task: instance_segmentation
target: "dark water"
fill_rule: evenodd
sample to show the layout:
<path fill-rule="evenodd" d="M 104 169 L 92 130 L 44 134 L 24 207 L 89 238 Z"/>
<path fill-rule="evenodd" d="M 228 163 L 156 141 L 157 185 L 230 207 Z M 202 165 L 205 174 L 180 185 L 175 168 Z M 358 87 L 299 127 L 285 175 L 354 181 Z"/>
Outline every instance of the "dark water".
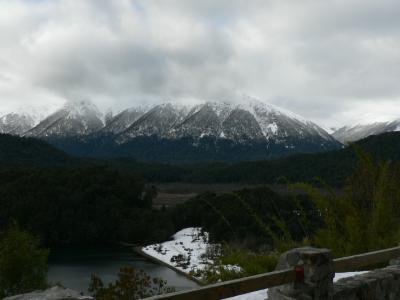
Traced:
<path fill-rule="evenodd" d="M 52 283 L 61 283 L 62 285 L 75 290 L 86 293 L 89 285 L 91 274 L 94 273 L 101 277 L 103 282 L 107 283 L 115 281 L 120 267 L 127 266 L 131 266 L 143 270 L 152 277 L 159 277 L 167 281 L 169 286 L 173 286 L 177 291 L 196 287 L 198 285 L 183 276 L 166 267 L 149 262 L 134 254 L 127 248 L 100 246 L 77 246 L 60 249 L 56 249 L 51 252 L 49 259 L 49 267 L 48 280 Z"/>

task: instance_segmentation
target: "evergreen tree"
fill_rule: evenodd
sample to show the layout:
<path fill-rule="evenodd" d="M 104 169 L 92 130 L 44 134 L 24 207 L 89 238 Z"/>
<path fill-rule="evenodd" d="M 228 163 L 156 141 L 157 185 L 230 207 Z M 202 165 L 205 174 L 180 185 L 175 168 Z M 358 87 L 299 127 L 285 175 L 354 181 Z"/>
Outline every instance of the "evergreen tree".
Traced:
<path fill-rule="evenodd" d="M 0 235 L 0 298 L 17 294 L 29 292 L 38 289 L 42 289 L 46 287 L 47 265 L 48 250 L 40 249 L 38 240 L 31 236 L 28 232 L 22 231 L 16 225 L 12 225 L 9 229 Z"/>

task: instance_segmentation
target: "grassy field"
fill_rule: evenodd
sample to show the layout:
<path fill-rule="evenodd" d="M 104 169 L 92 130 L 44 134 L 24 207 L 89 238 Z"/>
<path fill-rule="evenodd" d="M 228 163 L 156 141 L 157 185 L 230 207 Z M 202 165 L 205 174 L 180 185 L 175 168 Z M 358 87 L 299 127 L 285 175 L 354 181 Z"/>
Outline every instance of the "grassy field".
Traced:
<path fill-rule="evenodd" d="M 175 206 L 188 200 L 204 192 L 212 192 L 217 194 L 233 192 L 246 188 L 251 189 L 261 187 L 267 187 L 282 195 L 303 193 L 302 191 L 296 190 L 290 190 L 284 185 L 262 185 L 234 184 L 198 184 L 176 183 L 168 183 L 164 184 L 155 184 L 158 192 L 156 199 L 154 201 L 154 207 L 159 208 L 165 206 L 166 208 Z"/>

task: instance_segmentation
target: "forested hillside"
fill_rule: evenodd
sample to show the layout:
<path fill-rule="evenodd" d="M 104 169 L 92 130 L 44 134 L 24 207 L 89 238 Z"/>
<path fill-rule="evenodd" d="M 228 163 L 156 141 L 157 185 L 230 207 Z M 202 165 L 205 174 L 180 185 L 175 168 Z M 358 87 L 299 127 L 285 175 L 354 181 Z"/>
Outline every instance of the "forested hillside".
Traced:
<path fill-rule="evenodd" d="M 48 166 L 58 164 L 65 164 L 72 163 L 72 158 L 67 154 L 43 141 L 32 138 L 22 138 L 10 135 L 0 134 L 0 162 L 2 166 L 8 165 L 9 166 L 35 166 L 46 165 Z"/>
<path fill-rule="evenodd" d="M 75 243 L 90 243 L 124 241 L 136 243 L 142 243 L 167 238 L 173 233 L 173 229 L 164 212 L 152 209 L 152 200 L 156 194 L 154 188 L 147 187 L 141 179 L 128 174 L 99 167 L 87 167 L 83 168 L 65 168 L 22 170 L 4 170 L 0 172 L 0 230 L 15 221 L 23 228 L 37 235 L 45 244 L 50 246 Z"/>
<path fill-rule="evenodd" d="M 166 164 L 136 161 L 129 158 L 101 159 L 71 157 L 44 142 L 35 139 L 14 137 L 7 135 L 0 135 L 0 160 L 2 168 L 13 166 L 62 166 L 66 167 L 85 166 L 101 166 L 122 171 L 129 174 L 142 177 L 148 182 L 222 183 L 249 183 L 253 184 L 264 183 L 270 184 L 287 182 L 310 181 L 319 178 L 332 185 L 339 186 L 343 184 L 345 179 L 353 170 L 357 161 L 356 149 L 359 148 L 370 154 L 378 160 L 400 160 L 400 132 L 392 132 L 375 136 L 371 136 L 345 148 L 338 150 L 323 153 L 294 155 L 283 159 L 255 161 L 245 161 L 232 164 L 218 162 L 214 163 L 201 162 L 193 164 Z"/>
<path fill-rule="evenodd" d="M 332 185 L 339 186 L 343 185 L 345 179 L 354 169 L 358 160 L 356 149 L 361 149 L 370 154 L 379 161 L 391 160 L 395 161 L 400 160 L 400 132 L 392 132 L 375 136 L 371 136 L 345 148 L 338 150 L 323 153 L 294 155 L 286 158 L 276 160 L 246 161 L 233 164 L 219 163 L 202 163 L 182 165 L 171 165 L 155 163 L 142 163 L 127 159 L 118 159 L 107 161 L 116 168 L 128 169 L 143 176 L 147 180 L 153 182 L 179 182 L 202 183 L 249 183 L 253 184 L 264 183 L 272 184 L 277 183 L 305 181 L 311 181 L 317 178 L 321 179 Z"/>

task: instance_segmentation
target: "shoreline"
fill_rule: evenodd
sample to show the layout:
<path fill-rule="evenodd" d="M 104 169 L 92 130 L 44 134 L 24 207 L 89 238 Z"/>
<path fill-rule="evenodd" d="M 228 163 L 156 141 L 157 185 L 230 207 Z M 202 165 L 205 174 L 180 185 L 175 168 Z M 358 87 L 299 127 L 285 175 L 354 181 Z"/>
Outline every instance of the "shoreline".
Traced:
<path fill-rule="evenodd" d="M 134 246 L 131 245 L 133 251 L 137 254 L 141 256 L 154 263 L 162 265 L 167 267 L 179 274 L 184 276 L 188 279 L 194 282 L 200 286 L 204 286 L 206 284 L 200 280 L 177 268 L 171 265 L 148 254 L 143 251 L 142 252 L 142 247 Z"/>

